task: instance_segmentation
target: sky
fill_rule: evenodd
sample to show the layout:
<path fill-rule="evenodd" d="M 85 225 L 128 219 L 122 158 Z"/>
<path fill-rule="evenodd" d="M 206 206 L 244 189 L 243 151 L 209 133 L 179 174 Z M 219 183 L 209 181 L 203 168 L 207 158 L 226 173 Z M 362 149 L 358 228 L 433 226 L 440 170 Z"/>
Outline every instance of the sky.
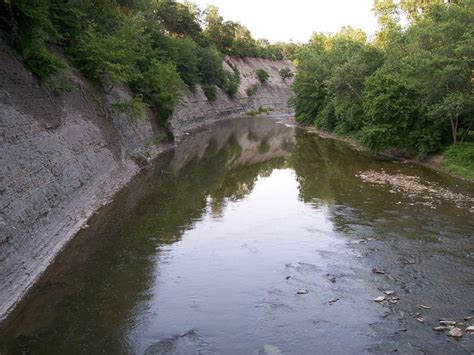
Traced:
<path fill-rule="evenodd" d="M 217 6 L 225 20 L 238 21 L 249 29 L 255 38 L 266 38 L 271 42 L 282 41 L 307 42 L 313 32 L 338 32 L 342 26 L 347 25 L 364 30 L 369 36 L 375 33 L 377 25 L 375 15 L 371 10 L 373 5 L 373 0 L 191 0 L 203 10 L 209 4 Z"/>

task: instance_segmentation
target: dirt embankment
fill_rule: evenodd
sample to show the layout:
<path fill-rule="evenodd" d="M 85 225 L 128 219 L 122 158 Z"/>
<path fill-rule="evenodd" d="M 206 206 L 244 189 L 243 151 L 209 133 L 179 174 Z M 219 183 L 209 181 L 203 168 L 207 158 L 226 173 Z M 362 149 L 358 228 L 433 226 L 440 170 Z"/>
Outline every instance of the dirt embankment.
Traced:
<path fill-rule="evenodd" d="M 128 100 L 132 97 L 129 89 L 123 86 L 115 87 L 111 93 L 98 99 L 82 76 L 74 70 L 68 70 L 65 78 L 70 87 L 53 89 L 37 80 L 12 54 L 0 41 L 0 290 L 0 322 L 5 317 L 64 246 L 86 222 L 93 212 L 105 203 L 141 169 L 136 163 L 144 157 L 155 157 L 159 151 L 166 149 L 166 145 L 154 145 L 155 137 L 159 132 L 153 112 L 149 111 L 142 121 L 132 122 L 112 108 L 115 102 Z M 239 68 L 242 76 L 242 86 L 233 100 L 220 90 L 215 102 L 208 102 L 200 88 L 189 94 L 172 119 L 173 132 L 178 137 L 188 130 L 216 120 L 234 116 L 249 109 L 261 106 L 284 107 L 289 96 L 289 82 L 283 81 L 278 74 L 280 67 L 292 67 L 290 63 L 256 59 L 229 59 Z M 270 72 L 270 81 L 261 87 L 253 98 L 247 98 L 244 89 L 256 81 L 253 71 L 260 66 Z"/>

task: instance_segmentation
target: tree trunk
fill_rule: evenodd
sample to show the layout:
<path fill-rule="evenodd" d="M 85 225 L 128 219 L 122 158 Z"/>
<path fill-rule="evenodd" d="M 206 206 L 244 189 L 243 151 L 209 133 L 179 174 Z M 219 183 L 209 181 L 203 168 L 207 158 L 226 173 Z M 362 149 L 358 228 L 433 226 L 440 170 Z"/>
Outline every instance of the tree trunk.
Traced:
<path fill-rule="evenodd" d="M 453 143 L 453 145 L 456 145 L 457 143 L 457 135 L 458 121 L 458 117 L 454 118 L 450 118 L 451 128 Z"/>

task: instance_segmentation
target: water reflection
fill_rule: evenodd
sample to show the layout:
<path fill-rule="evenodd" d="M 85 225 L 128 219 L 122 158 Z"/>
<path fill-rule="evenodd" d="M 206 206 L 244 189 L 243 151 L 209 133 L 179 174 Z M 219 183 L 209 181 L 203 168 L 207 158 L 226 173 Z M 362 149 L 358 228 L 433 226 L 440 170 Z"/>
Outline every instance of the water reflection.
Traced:
<path fill-rule="evenodd" d="M 227 353 L 248 353 L 272 349 L 290 353 L 335 352 L 391 351 L 402 343 L 406 352 L 418 348 L 428 351 L 468 351 L 474 344 L 468 338 L 461 344 L 446 343 L 444 338 L 435 338 L 429 326 L 421 327 L 408 316 L 420 302 L 435 304 L 431 317 L 467 316 L 470 301 L 466 287 L 473 287 L 472 213 L 445 202 L 437 210 L 411 205 L 407 198 L 364 183 L 356 176 L 360 170 L 374 169 L 418 175 L 422 178 L 474 194 L 473 185 L 463 184 L 418 167 L 374 160 L 365 154 L 351 150 L 341 143 L 320 139 L 301 130 L 285 127 L 267 118 L 226 121 L 188 137 L 174 151 L 163 154 L 157 162 L 119 194 L 114 204 L 103 209 L 66 249 L 15 313 L 1 334 L 0 353 L 31 349 L 35 353 L 158 353 L 174 350 Z M 384 286 L 402 292 L 404 302 L 382 322 L 383 309 L 371 301 Z M 386 277 L 377 278 L 369 272 L 374 264 L 388 271 Z M 295 297 L 295 289 L 303 286 L 311 290 L 307 297 Z M 409 336 L 399 332 L 399 327 L 415 327 Z M 331 307 L 327 302 L 336 296 L 341 299 Z M 403 264 L 403 260 L 414 260 L 416 264 Z M 327 281 L 337 276 L 337 283 Z M 448 270 L 460 270 L 457 275 Z"/>

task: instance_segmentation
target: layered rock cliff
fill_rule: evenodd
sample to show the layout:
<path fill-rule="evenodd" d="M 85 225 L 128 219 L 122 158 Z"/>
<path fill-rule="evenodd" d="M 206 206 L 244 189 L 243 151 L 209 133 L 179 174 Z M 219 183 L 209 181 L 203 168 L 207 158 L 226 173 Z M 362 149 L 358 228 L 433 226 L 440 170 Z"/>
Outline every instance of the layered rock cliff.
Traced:
<path fill-rule="evenodd" d="M 6 47 L 0 43 L 0 294 L 0 322 L 5 317 L 64 246 L 86 222 L 89 217 L 140 170 L 138 158 L 154 158 L 166 145 L 156 145 L 154 137 L 161 132 L 151 110 L 142 121 L 132 121 L 114 110 L 114 103 L 131 99 L 131 92 L 124 86 L 117 87 L 108 95 L 96 95 L 79 73 L 72 69 L 67 71 L 67 82 L 71 84 L 66 90 L 60 86 L 53 90 L 50 85 L 41 84 Z M 199 87 L 192 93 L 188 93 L 171 120 L 172 130 L 178 139 L 186 132 L 216 120 L 237 116 L 243 112 L 262 106 L 285 110 L 289 92 L 290 81 L 281 79 L 277 71 L 284 67 L 293 68 L 290 62 L 278 62 L 254 58 L 244 59 L 227 58 L 240 72 L 242 80 L 238 93 L 232 99 L 219 89 L 216 101 L 209 102 Z M 258 84 L 257 94 L 249 98 L 244 90 L 257 82 L 254 71 L 262 67 L 271 74 L 267 84 Z"/>

